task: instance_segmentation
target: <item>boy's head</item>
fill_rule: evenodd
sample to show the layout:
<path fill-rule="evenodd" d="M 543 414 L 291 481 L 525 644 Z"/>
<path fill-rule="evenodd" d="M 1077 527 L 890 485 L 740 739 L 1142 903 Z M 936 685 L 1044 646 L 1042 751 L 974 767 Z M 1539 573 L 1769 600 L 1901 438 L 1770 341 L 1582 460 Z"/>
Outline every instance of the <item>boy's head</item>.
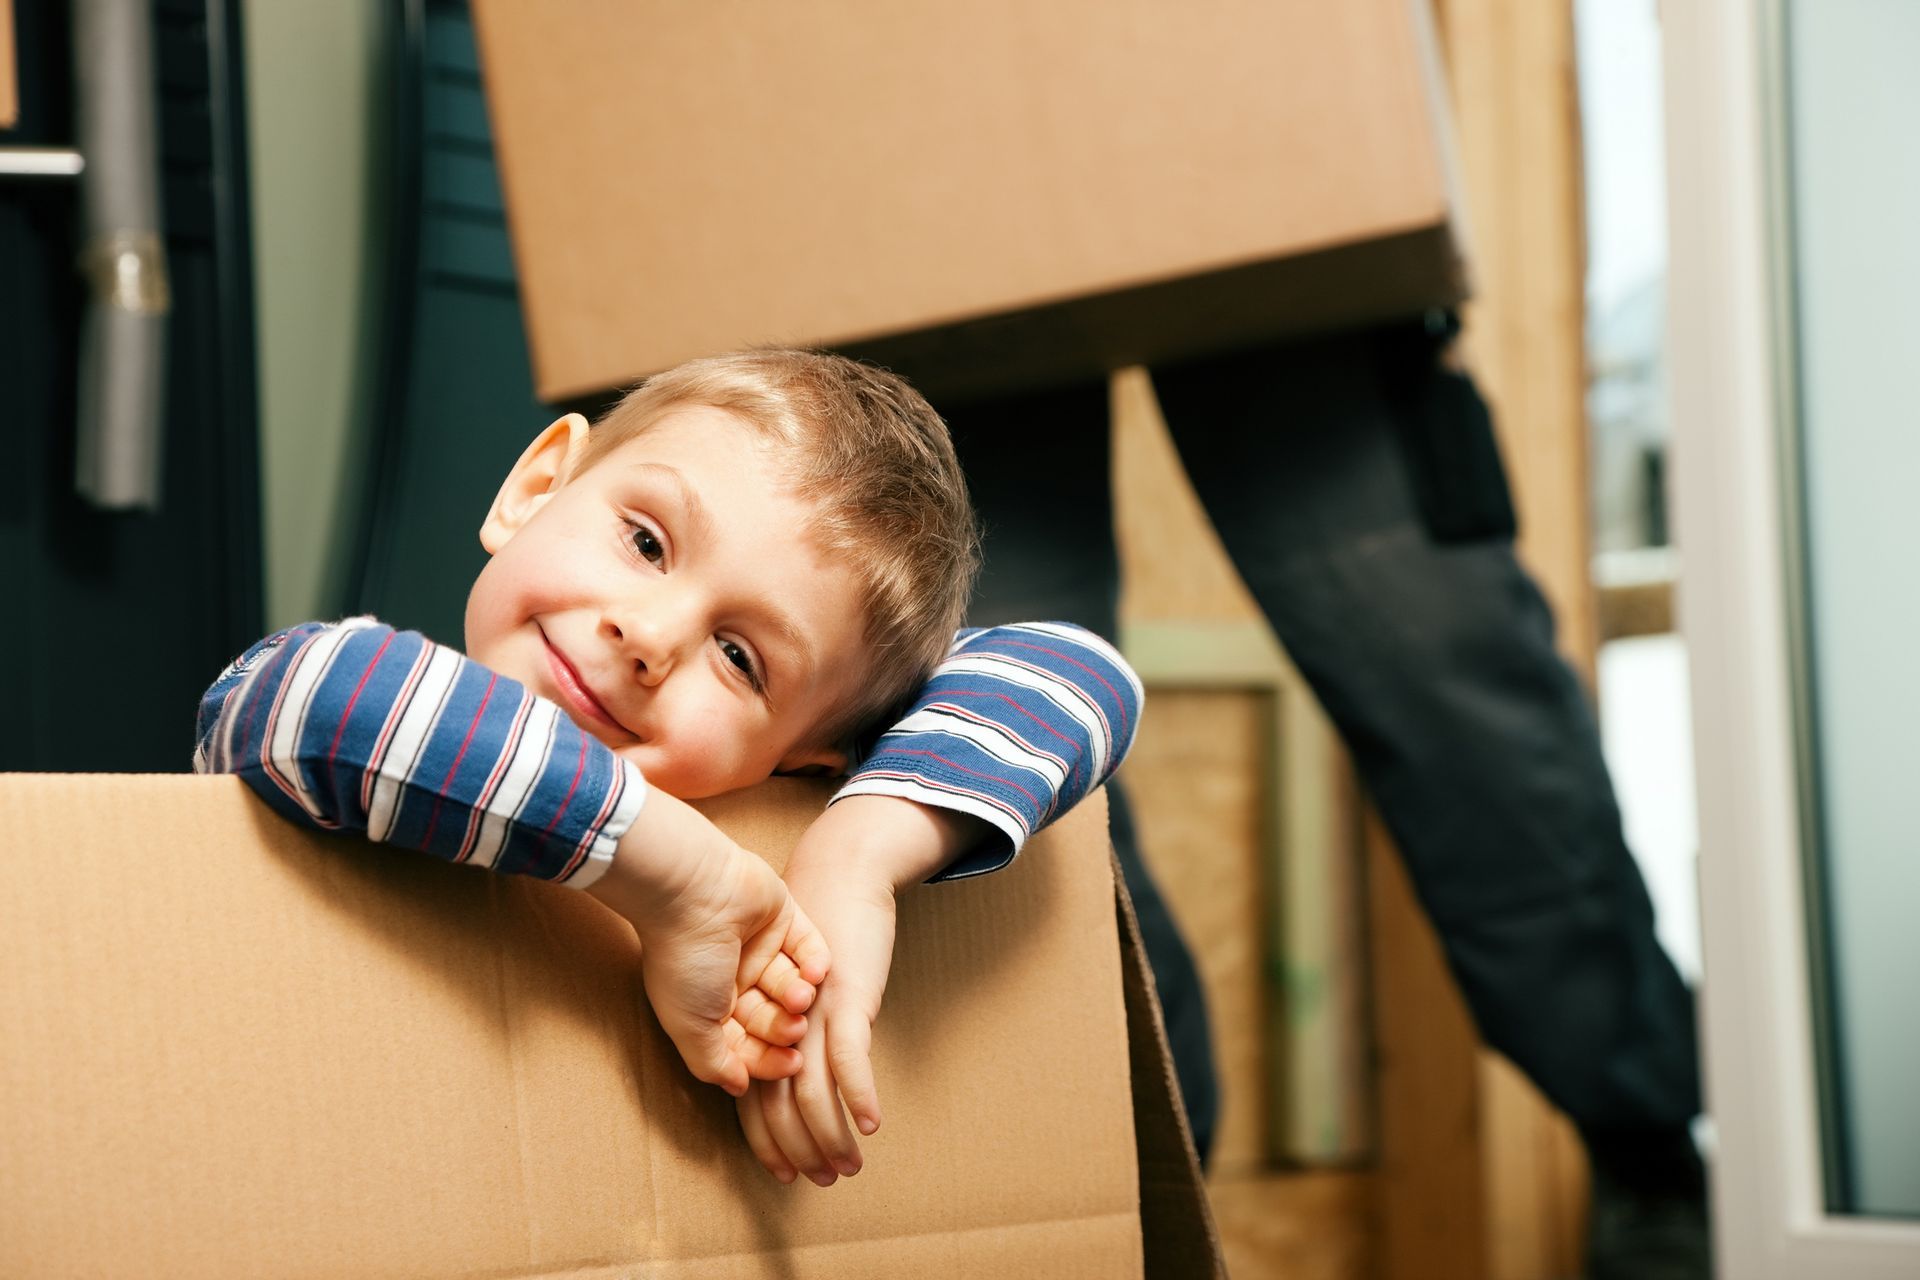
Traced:
<path fill-rule="evenodd" d="M 979 558 L 972 511 L 945 426 L 927 402 L 896 376 L 840 357 L 795 350 L 763 350 L 696 360 L 647 380 L 590 427 L 579 415 L 563 416 L 530 445 L 506 479 L 480 532 L 491 559 L 473 585 L 465 621 L 470 655 L 552 699 L 669 793 L 691 798 L 742 787 L 777 772 L 838 770 L 852 737 L 912 693 L 944 654 L 961 620 Z"/>

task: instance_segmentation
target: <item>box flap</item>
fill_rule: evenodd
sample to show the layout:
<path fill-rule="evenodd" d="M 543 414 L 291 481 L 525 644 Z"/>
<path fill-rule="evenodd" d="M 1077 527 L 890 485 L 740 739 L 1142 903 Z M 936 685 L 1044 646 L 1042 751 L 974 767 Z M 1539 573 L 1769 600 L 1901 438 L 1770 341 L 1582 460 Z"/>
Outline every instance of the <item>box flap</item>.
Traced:
<path fill-rule="evenodd" d="M 961 1274 L 1099 1279 L 1142 1274 L 1120 951 L 1102 803 L 1086 803 L 1035 841 L 1008 872 L 903 896 L 898 957 L 874 1056 L 889 1123 L 864 1145 L 868 1169 L 831 1189 L 778 1185 L 750 1159 L 725 1096 L 690 1080 L 643 1006 L 630 930 L 584 894 L 290 828 L 231 778 L 0 775 L 0 1097 L 0 1273 L 9 1276 L 455 1276 L 842 1277 Z M 824 788 L 787 780 L 710 803 L 712 817 L 778 864 L 823 801 Z"/>
<path fill-rule="evenodd" d="M 1136 914 L 1117 860 L 1113 864 L 1116 915 L 1120 933 L 1123 990 L 1126 1004 L 1146 1275 L 1151 1280 L 1178 1280 L 1209 1275 L 1226 1280 L 1224 1256 L 1175 1072 L 1161 1008 Z"/>

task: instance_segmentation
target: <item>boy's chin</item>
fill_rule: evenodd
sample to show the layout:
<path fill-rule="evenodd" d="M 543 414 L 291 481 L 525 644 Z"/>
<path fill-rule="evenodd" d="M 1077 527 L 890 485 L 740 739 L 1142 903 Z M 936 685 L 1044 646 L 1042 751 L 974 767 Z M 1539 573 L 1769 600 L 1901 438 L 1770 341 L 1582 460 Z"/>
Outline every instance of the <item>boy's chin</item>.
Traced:
<path fill-rule="evenodd" d="M 838 771 L 825 764 L 809 764 L 786 770 L 777 770 L 772 777 L 822 779 L 838 776 Z"/>
<path fill-rule="evenodd" d="M 684 801 L 699 801 L 748 789 L 766 781 L 770 775 L 763 772 L 741 772 L 729 775 L 715 775 L 696 769 L 681 768 L 669 757 L 648 754 L 644 747 L 621 752 L 622 756 L 638 768 L 650 788 Z"/>
<path fill-rule="evenodd" d="M 671 770 L 664 772 L 663 780 L 655 782 L 641 762 L 635 761 L 652 788 L 684 801 L 699 801 L 748 790 L 774 779 L 824 780 L 839 776 L 837 772 L 824 765 L 808 765 L 793 769 L 732 778 L 690 780 L 677 777 Z"/>

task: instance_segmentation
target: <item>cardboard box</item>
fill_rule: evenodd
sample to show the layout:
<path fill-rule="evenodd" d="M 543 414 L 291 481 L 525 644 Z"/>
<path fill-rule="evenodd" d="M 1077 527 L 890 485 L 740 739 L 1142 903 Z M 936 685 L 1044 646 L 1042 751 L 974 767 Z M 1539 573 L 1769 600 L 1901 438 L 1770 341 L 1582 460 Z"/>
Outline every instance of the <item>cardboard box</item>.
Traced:
<path fill-rule="evenodd" d="M 1156 0 L 810 0 L 809 4 L 671 3 L 664 0 L 473 0 L 485 78 L 538 387 L 547 399 L 579 398 L 704 353 L 771 341 L 836 346 L 886 362 L 936 393 L 1010 388 L 1448 305 L 1466 295 L 1459 200 L 1428 0 L 1219 0 L 1191 6 Z"/>
<path fill-rule="evenodd" d="M 1101 801 L 1081 805 L 1000 875 L 913 892 L 902 900 L 898 959 L 875 1049 L 887 1127 L 863 1144 L 868 1168 L 831 1189 L 778 1185 L 750 1159 L 726 1096 L 688 1077 L 642 1001 L 631 930 L 586 895 L 289 827 L 231 778 L 6 775 L 0 788 L 0 1275 L 15 1276 L 529 1277 L 1173 1277 L 1222 1273 L 1127 906 L 1116 901 Z M 780 781 L 706 806 L 723 828 L 778 863 L 825 797 L 819 785 Z"/>

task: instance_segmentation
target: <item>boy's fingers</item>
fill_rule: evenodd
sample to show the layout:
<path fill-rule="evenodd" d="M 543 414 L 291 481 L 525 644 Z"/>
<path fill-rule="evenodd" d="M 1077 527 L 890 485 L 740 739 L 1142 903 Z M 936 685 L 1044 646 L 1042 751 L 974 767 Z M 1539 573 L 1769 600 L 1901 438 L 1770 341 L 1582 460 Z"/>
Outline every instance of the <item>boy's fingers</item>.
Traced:
<path fill-rule="evenodd" d="M 742 989 L 755 985 L 780 954 L 789 935 L 798 907 L 788 894 L 777 910 L 767 915 L 761 925 L 742 939 L 737 972 L 737 987 Z M 785 895 L 785 887 L 776 880 L 780 892 Z"/>
<path fill-rule="evenodd" d="M 813 985 L 804 978 L 792 960 L 783 953 L 777 953 L 753 983 L 788 1011 L 797 1014 L 804 1013 L 811 1005 L 816 993 Z"/>
<path fill-rule="evenodd" d="M 742 1055 L 751 1043 L 744 1030 L 737 1021 L 729 1017 L 720 1024 L 719 1031 L 724 1054 L 713 1082 L 737 1098 L 744 1095 L 750 1083 L 750 1078 Z"/>
<path fill-rule="evenodd" d="M 797 1044 L 808 1026 L 806 1017 L 790 1013 L 769 998 L 757 987 L 750 987 L 737 998 L 734 1015 L 749 1035 L 773 1045 L 786 1046 Z"/>
<path fill-rule="evenodd" d="M 666 1028 L 691 1073 L 703 1082 L 720 1086 L 735 1097 L 743 1095 L 749 1082 L 747 1071 L 737 1049 L 747 1040 L 744 1029 L 729 1017 L 721 1023 L 698 1023 Z"/>
<path fill-rule="evenodd" d="M 872 1033 L 864 1017 L 852 1016 L 840 1019 L 829 1028 L 827 1058 L 841 1097 L 861 1134 L 871 1136 L 881 1124 L 881 1112 L 870 1058 Z"/>
<path fill-rule="evenodd" d="M 804 1061 L 799 1051 L 791 1047 L 772 1045 L 753 1037 L 746 1037 L 737 1051 L 749 1077 L 762 1081 L 774 1081 L 788 1079 L 800 1071 Z"/>
<path fill-rule="evenodd" d="M 796 965 L 802 978 L 816 986 L 823 982 L 831 968 L 831 955 L 825 939 L 802 908 L 796 903 L 793 918 L 787 931 L 784 951 Z"/>
<path fill-rule="evenodd" d="M 695 971 L 691 991 L 681 968 L 675 965 L 677 957 L 655 946 L 651 963 L 642 967 L 642 985 L 658 1019 L 691 1073 L 700 1081 L 718 1085 L 737 1098 L 744 1093 L 750 1078 L 737 1050 L 747 1039 L 745 1031 L 729 1014 L 735 999 L 725 989 L 724 969 L 715 976 L 722 987 L 718 994 L 729 1009 L 726 1013 L 701 1012 L 698 1001 L 710 979 Z M 697 1001 L 691 1007 L 686 1001 L 690 995 Z"/>
<path fill-rule="evenodd" d="M 756 1086 L 736 1102 L 736 1108 L 743 1135 L 756 1158 L 780 1183 L 789 1184 L 798 1176 L 798 1171 L 781 1151 L 769 1132 L 763 1113 L 763 1086 Z"/>
<path fill-rule="evenodd" d="M 763 1093 L 763 1115 L 772 1137 L 786 1157 L 813 1182 L 823 1187 L 832 1185 L 837 1179 L 837 1173 L 821 1153 L 800 1115 L 794 1101 L 791 1083 L 785 1081 L 765 1086 Z"/>
<path fill-rule="evenodd" d="M 856 1175 L 862 1167 L 862 1157 L 842 1110 L 833 1075 L 824 1063 L 808 1063 L 791 1085 L 801 1117 L 822 1155 L 840 1175 Z"/>

